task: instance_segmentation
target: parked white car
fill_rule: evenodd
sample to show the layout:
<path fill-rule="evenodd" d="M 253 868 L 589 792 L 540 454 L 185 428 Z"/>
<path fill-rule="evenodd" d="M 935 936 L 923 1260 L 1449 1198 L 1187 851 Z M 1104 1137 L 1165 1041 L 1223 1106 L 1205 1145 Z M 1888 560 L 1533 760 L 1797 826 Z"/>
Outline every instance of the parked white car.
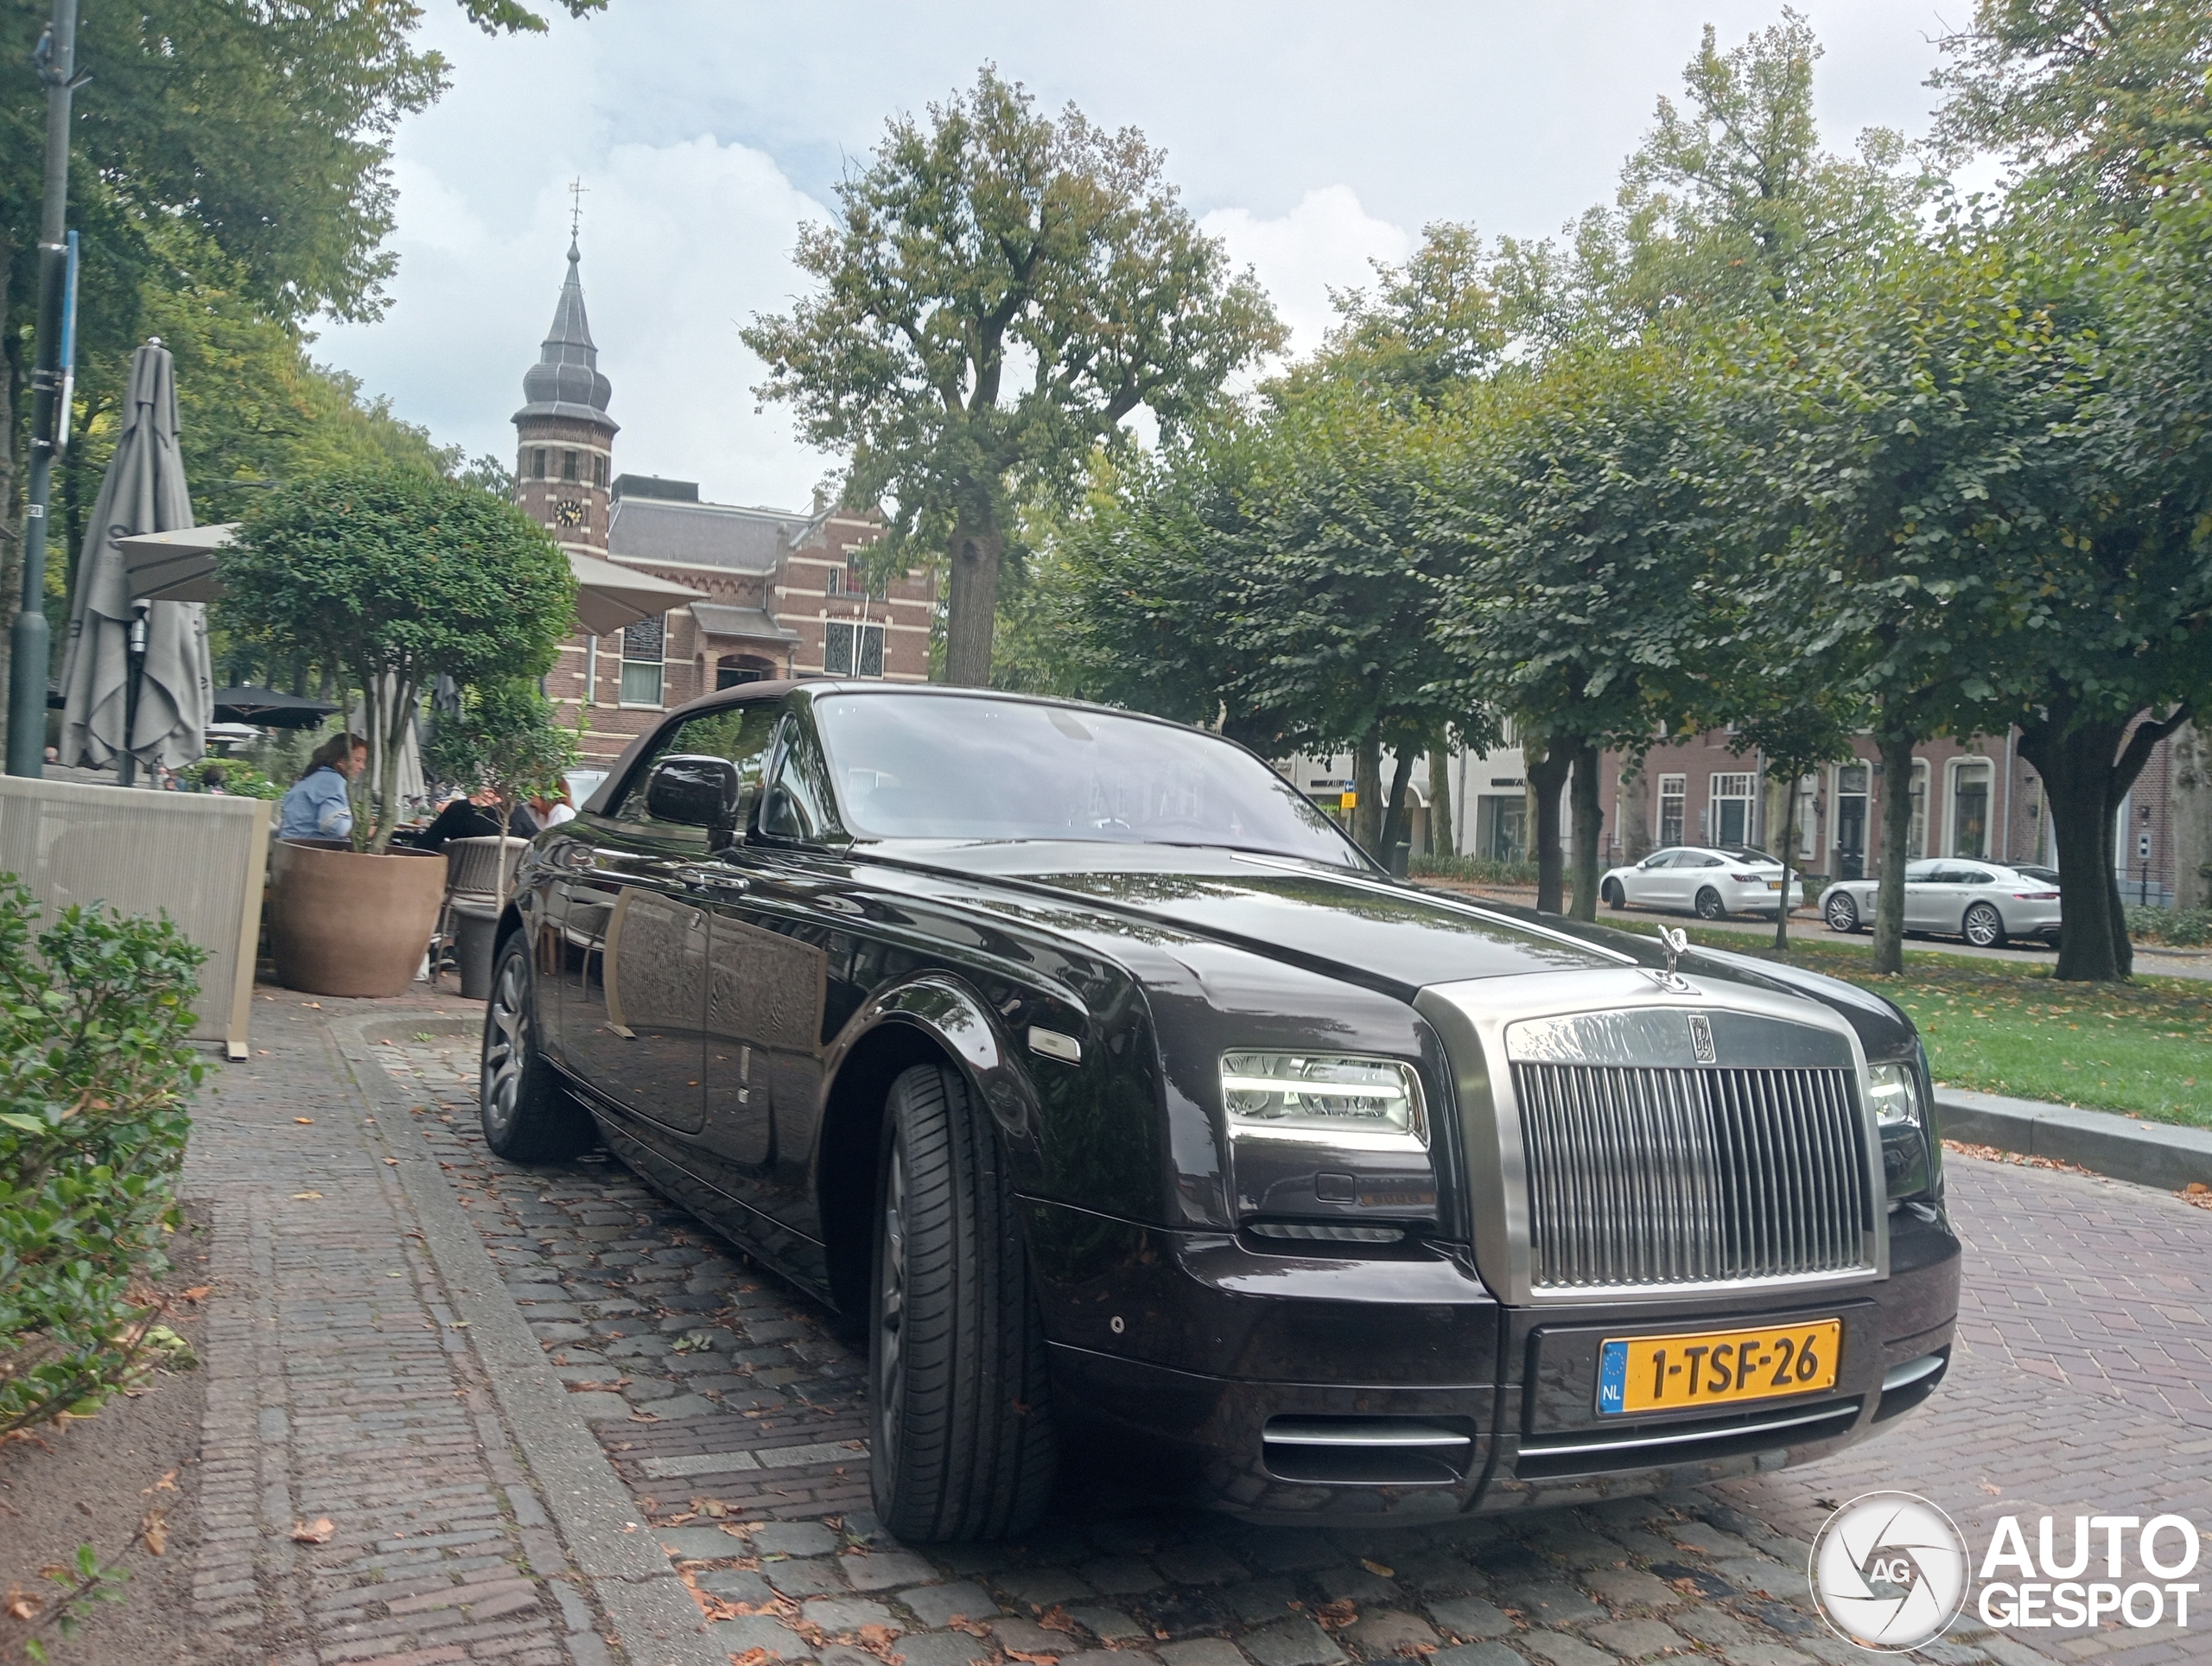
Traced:
<path fill-rule="evenodd" d="M 1904 925 L 1907 932 L 1962 937 L 1976 947 L 1999 947 L 2012 938 L 2037 938 L 2056 944 L 2061 933 L 2060 893 L 2055 880 L 2039 876 L 2049 869 L 2027 872 L 1978 861 L 1944 859 L 1910 862 L 1905 870 Z M 1877 879 L 1840 881 L 1822 893 L 1821 912 L 1831 930 L 1847 933 L 1870 928 L 1874 919 Z"/>
<path fill-rule="evenodd" d="M 1745 848 L 1681 847 L 1662 849 L 1637 864 L 1612 868 L 1601 876 L 1600 896 L 1614 910 L 1639 907 L 1689 912 L 1708 920 L 1738 912 L 1774 914 L 1781 896 L 1784 865 L 1766 853 Z M 1804 901 L 1802 884 L 1792 880 L 1788 905 L 1794 909 Z"/>

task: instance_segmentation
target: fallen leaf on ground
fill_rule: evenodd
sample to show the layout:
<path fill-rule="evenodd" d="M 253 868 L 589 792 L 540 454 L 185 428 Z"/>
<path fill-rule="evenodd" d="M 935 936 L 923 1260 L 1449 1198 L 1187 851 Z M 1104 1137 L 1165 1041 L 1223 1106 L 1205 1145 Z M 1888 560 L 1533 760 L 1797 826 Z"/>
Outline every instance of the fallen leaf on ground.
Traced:
<path fill-rule="evenodd" d="M 1979 1484 L 1982 1491 L 1992 1496 L 1998 1496 L 2001 1494 L 2002 1489 L 1999 1485 L 1984 1480 Z"/>
<path fill-rule="evenodd" d="M 308 1125 L 312 1124 L 313 1118 L 305 1116 L 296 1116 L 293 1120 L 296 1124 Z"/>
<path fill-rule="evenodd" d="M 761 1647 L 755 1647 L 739 1654 L 734 1654 L 730 1656 L 732 1666 L 764 1666 L 772 1657 L 768 1650 Z"/>
<path fill-rule="evenodd" d="M 1058 1666 L 1058 1656 L 1027 1652 L 1009 1649 L 1006 1652 L 1009 1659 L 1027 1663 L 1032 1666 Z"/>
<path fill-rule="evenodd" d="M 4 1602 L 4 1612 L 12 1618 L 21 1620 L 28 1620 L 34 1617 L 37 1608 L 31 1599 L 18 1591 L 11 1590 Z"/>
<path fill-rule="evenodd" d="M 1313 1611 L 1315 1617 L 1324 1626 L 1334 1626 L 1348 1625 L 1357 1619 L 1357 1609 L 1351 1599 L 1340 1599 L 1322 1605 Z"/>
<path fill-rule="evenodd" d="M 1068 1615 L 1063 1606 L 1056 1605 L 1039 1616 L 1038 1623 L 1044 1629 L 1072 1633 L 1076 1629 L 1076 1624 Z"/>
<path fill-rule="evenodd" d="M 386 1166 L 397 1166 L 398 1159 L 387 1157 L 382 1160 Z"/>
<path fill-rule="evenodd" d="M 164 1510 L 157 1509 L 148 1512 L 142 1525 L 142 1536 L 150 1554 L 157 1558 L 165 1555 L 167 1535 Z"/>
<path fill-rule="evenodd" d="M 324 1194 L 316 1190 L 309 1190 L 292 1194 L 294 1200 L 321 1200 Z"/>
<path fill-rule="evenodd" d="M 1371 1560 L 1361 1558 L 1361 1566 L 1371 1574 L 1382 1578 L 1394 1578 L 1394 1568 Z"/>
<path fill-rule="evenodd" d="M 203 1300 L 212 1293 L 212 1285 L 205 1285 L 187 1289 L 181 1293 L 181 1299 L 192 1302 L 198 1302 Z"/>
<path fill-rule="evenodd" d="M 295 1523 L 290 1536 L 295 1542 L 321 1544 L 328 1542 L 334 1534 L 334 1525 L 329 1517 L 320 1517 L 312 1523 Z"/>

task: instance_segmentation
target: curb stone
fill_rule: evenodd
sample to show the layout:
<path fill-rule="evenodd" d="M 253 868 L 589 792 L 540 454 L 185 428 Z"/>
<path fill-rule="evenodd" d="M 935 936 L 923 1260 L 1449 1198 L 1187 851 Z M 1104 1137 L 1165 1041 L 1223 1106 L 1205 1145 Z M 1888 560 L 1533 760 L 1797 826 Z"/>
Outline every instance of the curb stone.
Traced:
<path fill-rule="evenodd" d="M 2112 1113 L 2081 1110 L 1967 1091 L 1939 1088 L 1935 1097 L 1942 1135 L 1949 1139 L 2069 1162 L 2108 1177 L 2175 1192 L 2194 1183 L 2212 1185 L 2212 1130 L 2152 1122 Z"/>
<path fill-rule="evenodd" d="M 484 1248 L 480 1235 L 438 1173 L 437 1160 L 413 1125 L 407 1089 L 385 1070 L 370 1035 L 391 1029 L 474 1036 L 479 1027 L 465 1020 L 386 1014 L 331 1025 L 340 1052 L 355 1071 L 358 1085 L 380 1112 L 374 1127 L 397 1160 L 394 1170 L 423 1226 L 428 1250 L 463 1323 L 518 1447 L 536 1478 L 576 1567 L 615 1628 L 618 1643 L 632 1666 L 727 1666 L 728 1654 L 706 1635 L 699 1609 L 638 1511 L 596 1438 L 572 1403 Z"/>

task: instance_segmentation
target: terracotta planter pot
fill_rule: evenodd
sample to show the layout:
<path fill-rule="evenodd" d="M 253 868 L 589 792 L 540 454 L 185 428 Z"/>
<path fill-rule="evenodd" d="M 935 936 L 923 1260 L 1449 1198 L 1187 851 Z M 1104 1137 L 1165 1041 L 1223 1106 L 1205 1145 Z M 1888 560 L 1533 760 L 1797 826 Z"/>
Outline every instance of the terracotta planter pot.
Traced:
<path fill-rule="evenodd" d="M 293 990 L 331 995 L 382 998 L 404 994 L 415 978 L 437 919 L 447 876 L 442 858 L 418 851 L 372 855 L 280 839 L 272 848 L 271 950 L 278 981 Z"/>

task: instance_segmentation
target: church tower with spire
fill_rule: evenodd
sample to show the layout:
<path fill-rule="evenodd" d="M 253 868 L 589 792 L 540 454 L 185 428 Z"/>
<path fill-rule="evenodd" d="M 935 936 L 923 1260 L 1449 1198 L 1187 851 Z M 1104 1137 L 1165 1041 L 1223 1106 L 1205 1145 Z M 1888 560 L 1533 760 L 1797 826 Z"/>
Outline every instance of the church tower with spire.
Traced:
<path fill-rule="evenodd" d="M 539 360 L 524 378 L 524 404 L 512 418 L 518 429 L 517 502 L 531 518 L 548 529 L 563 548 L 601 557 L 607 555 L 610 515 L 611 446 L 619 425 L 606 415 L 612 385 L 596 366 L 596 351 L 588 324 L 580 275 L 580 252 L 572 227 L 567 275 Z"/>

